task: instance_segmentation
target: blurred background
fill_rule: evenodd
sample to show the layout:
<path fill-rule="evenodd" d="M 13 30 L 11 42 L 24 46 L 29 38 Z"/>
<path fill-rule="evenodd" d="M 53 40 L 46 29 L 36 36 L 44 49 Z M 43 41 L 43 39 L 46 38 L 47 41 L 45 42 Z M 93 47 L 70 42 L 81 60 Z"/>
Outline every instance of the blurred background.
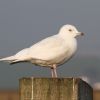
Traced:
<path fill-rule="evenodd" d="M 76 26 L 78 30 L 85 33 L 85 36 L 78 39 L 78 50 L 76 54 L 70 61 L 58 68 L 58 72 L 60 77 L 81 77 L 87 81 L 91 86 L 95 87 L 96 91 L 100 89 L 100 38 L 100 0 L 47 0 L 0 0 L 0 57 L 5 57 L 14 54 L 20 50 L 24 48 L 26 48 L 43 39 L 49 36 L 56 34 L 59 30 L 60 27 L 65 24 L 71 24 Z M 30 76 L 39 77 L 51 77 L 50 74 L 50 69 L 39 67 L 37 67 L 33 65 L 28 63 L 24 63 L 13 65 L 12 66 L 6 63 L 0 62 L 0 96 L 7 95 L 7 96 L 3 96 L 8 98 L 9 99 L 4 99 L 4 98 L 1 100 L 16 100 L 11 98 L 13 98 L 11 94 L 13 93 L 13 96 L 16 96 L 17 100 L 18 100 L 18 93 L 17 91 L 19 86 L 19 82 L 18 80 L 23 77 L 32 77 Z M 9 93 L 11 96 L 8 96 Z"/>

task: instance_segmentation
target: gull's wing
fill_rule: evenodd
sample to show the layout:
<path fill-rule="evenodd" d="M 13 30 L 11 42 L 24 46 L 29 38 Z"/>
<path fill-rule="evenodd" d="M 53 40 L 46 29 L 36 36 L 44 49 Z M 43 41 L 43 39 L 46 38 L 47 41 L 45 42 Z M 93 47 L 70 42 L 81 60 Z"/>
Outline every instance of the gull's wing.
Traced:
<path fill-rule="evenodd" d="M 67 47 L 67 43 L 61 38 L 57 35 L 56 35 L 49 37 L 35 44 L 29 48 L 29 56 L 30 54 L 31 58 L 45 60 L 50 60 L 55 59 L 59 57 L 60 57 L 66 53 L 68 48 Z"/>
<path fill-rule="evenodd" d="M 48 60 L 58 60 L 63 58 L 61 57 L 64 57 L 66 52 L 69 50 L 67 46 L 68 46 L 66 42 L 61 38 L 57 35 L 56 35 L 49 37 L 35 44 L 29 48 L 26 48 L 20 51 L 14 55 L 9 57 L 7 57 L 0 59 L 0 61 L 6 61 L 12 63 L 14 63 L 24 61 L 28 61 L 32 59 L 37 59 L 46 60 L 50 61 Z"/>

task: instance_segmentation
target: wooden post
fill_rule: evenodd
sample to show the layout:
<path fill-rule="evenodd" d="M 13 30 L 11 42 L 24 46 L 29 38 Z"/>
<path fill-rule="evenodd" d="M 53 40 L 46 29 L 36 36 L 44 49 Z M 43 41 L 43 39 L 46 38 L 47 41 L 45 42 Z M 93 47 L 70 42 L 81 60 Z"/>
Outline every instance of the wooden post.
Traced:
<path fill-rule="evenodd" d="M 19 80 L 20 84 L 20 100 L 93 100 L 93 91 L 91 87 L 86 83 L 80 79 L 78 78 L 23 78 Z"/>

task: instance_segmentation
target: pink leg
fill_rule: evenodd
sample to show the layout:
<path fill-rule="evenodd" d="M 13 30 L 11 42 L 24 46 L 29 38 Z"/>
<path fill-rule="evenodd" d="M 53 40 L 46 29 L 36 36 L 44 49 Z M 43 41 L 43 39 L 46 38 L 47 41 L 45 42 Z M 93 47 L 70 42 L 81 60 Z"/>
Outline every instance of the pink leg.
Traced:
<path fill-rule="evenodd" d="M 57 78 L 57 75 L 56 66 L 57 68 L 56 64 L 53 64 L 51 70 L 52 78 Z"/>
<path fill-rule="evenodd" d="M 57 69 L 56 71 L 57 65 L 55 63 L 53 66 L 54 70 L 53 68 L 54 72 L 54 77 L 58 78 L 57 77 Z"/>
<path fill-rule="evenodd" d="M 53 67 L 52 69 L 51 67 L 51 71 L 52 79 L 54 76 Z"/>
<path fill-rule="evenodd" d="M 55 67 L 54 69 L 54 73 L 56 78 L 57 78 L 57 71 Z"/>

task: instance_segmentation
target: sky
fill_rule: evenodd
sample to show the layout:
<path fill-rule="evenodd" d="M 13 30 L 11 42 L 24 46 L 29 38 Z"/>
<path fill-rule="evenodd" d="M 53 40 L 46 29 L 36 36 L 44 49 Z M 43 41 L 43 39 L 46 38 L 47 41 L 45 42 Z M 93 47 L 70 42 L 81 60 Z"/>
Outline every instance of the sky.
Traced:
<path fill-rule="evenodd" d="M 78 59 L 78 57 L 84 57 L 89 59 L 90 60 L 89 64 L 92 65 L 94 64 L 96 67 L 91 69 L 91 73 L 99 73 L 98 70 L 100 59 L 100 30 L 100 0 L 0 0 L 0 57 L 4 57 L 9 56 L 16 53 L 17 52 L 22 49 L 25 48 L 29 47 L 35 43 L 47 37 L 58 33 L 59 29 L 62 25 L 69 24 L 75 25 L 79 31 L 80 31 L 86 34 L 84 35 L 86 36 L 78 38 L 78 50 L 75 57 L 70 61 L 69 65 L 71 66 L 77 63 Z M 20 78 L 21 77 L 34 75 L 38 75 L 38 77 L 40 72 L 41 74 L 39 75 L 44 75 L 44 76 L 48 75 L 48 70 L 47 69 L 38 67 L 39 68 L 33 67 L 35 65 L 27 64 L 22 64 L 14 65 L 14 67 L 9 67 L 11 66 L 5 63 L 0 63 L 0 83 L 1 81 L 0 88 L 4 87 L 5 88 L 19 87 L 18 86 L 18 84 L 16 80 Z M 64 75 L 66 76 L 68 72 L 69 69 L 71 73 L 67 75 L 73 75 L 75 74 L 71 74 L 73 67 L 71 67 L 71 69 L 67 68 L 66 72 L 62 73 L 62 77 Z M 99 62 L 97 67 L 92 61 L 92 63 L 90 62 L 94 59 Z M 59 69 L 59 72 L 63 72 L 64 68 L 63 66 L 63 70 Z M 25 66 L 25 68 L 21 67 L 19 66 Z M 98 75 L 96 77 L 94 74 L 93 78 L 97 77 Z M 91 61 L 90 58 L 92 57 L 93 58 Z M 65 64 L 64 66 L 69 66 Z M 71 65 L 72 60 L 73 64 Z M 88 66 L 88 62 L 87 65 L 84 66 Z M 93 70 L 97 68 L 97 70 Z M 82 69 L 80 69 L 81 71 L 82 73 Z M 43 72 L 47 71 L 46 73 Z M 89 72 L 88 69 L 87 72 Z M 31 71 L 34 70 L 33 72 Z"/>

